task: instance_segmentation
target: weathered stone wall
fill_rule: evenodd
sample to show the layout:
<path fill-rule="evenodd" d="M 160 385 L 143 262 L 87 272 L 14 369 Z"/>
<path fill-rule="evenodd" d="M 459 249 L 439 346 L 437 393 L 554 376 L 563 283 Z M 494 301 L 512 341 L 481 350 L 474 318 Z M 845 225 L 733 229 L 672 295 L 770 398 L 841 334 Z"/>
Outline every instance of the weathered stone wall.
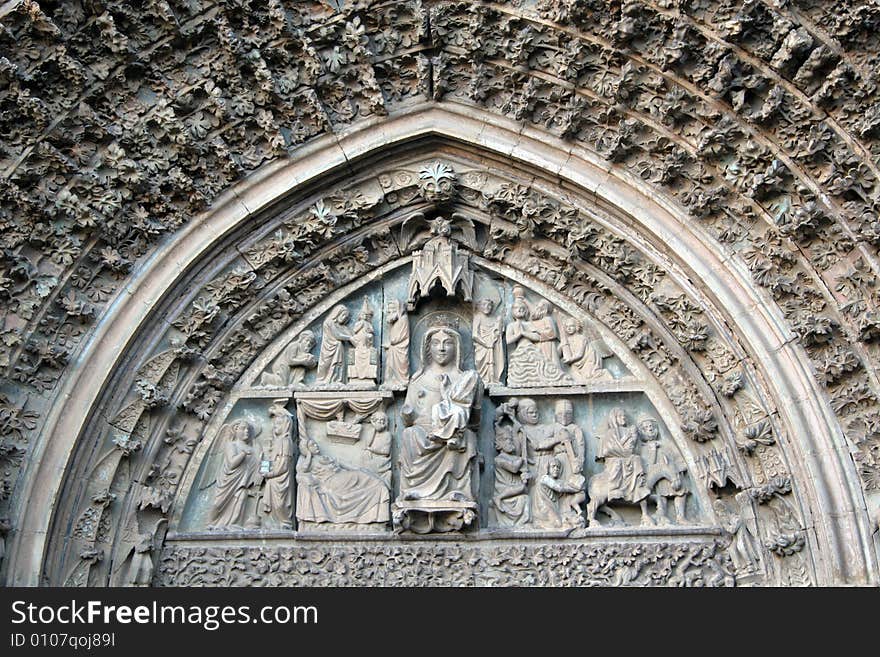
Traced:
<path fill-rule="evenodd" d="M 137 436 L 155 434 L 136 425 L 169 406 L 204 422 L 236 378 L 218 365 L 233 361 L 239 373 L 258 348 L 235 359 L 229 346 L 210 357 L 212 336 L 234 331 L 236 313 L 281 270 L 274 262 L 266 274 L 193 277 L 202 292 L 179 321 L 191 327 L 172 344 L 159 330 L 131 345 L 116 400 L 104 396 L 94 412 L 122 433 L 114 458 L 96 464 L 91 452 L 119 435 L 62 436 L 57 420 L 44 424 L 71 394 L 66 384 L 89 367 L 81 358 L 139 275 L 150 270 L 152 256 L 190 231 L 219 205 L 217 196 L 253 172 L 301 158 L 332 134 L 344 135 L 375 122 L 375 141 L 382 141 L 383 125 L 423 104 L 454 109 L 490 124 L 510 122 L 585 153 L 689 222 L 731 269 L 747 275 L 760 294 L 760 307 L 778 319 L 785 343 L 805 356 L 800 375 L 834 438 L 815 451 L 785 417 L 784 400 L 760 392 L 773 373 L 746 369 L 746 393 L 761 401 L 744 412 L 739 378 L 731 368 L 705 368 L 707 405 L 683 414 L 682 429 L 700 443 L 720 425 L 749 475 L 740 485 L 772 505 L 791 493 L 790 469 L 808 490 L 816 472 L 771 454 L 777 445 L 791 458 L 809 454 L 843 473 L 831 485 L 849 500 L 844 508 L 822 507 L 823 493 L 804 492 L 798 504 L 853 518 L 851 542 L 865 565 L 859 575 L 825 574 L 818 581 L 876 582 L 876 518 L 880 488 L 877 271 L 877 166 L 876 7 L 857 3 L 748 2 L 263 3 L 195 1 L 83 6 L 77 2 L 5 4 L 0 45 L 3 149 L 0 362 L 6 373 L 0 395 L 0 526 L 10 557 L 35 551 L 29 563 L 42 563 L 47 526 L 22 531 L 27 508 L 48 476 L 38 468 L 55 440 L 72 443 L 51 485 L 85 476 L 95 485 L 48 498 L 41 511 L 84 522 L 74 559 L 95 563 L 105 556 L 95 543 L 115 544 L 108 526 L 128 523 L 121 507 L 135 483 L 149 485 L 150 462 L 164 459 L 181 472 L 192 449 L 169 433 L 169 447 L 137 444 Z M 674 362 L 724 361 L 714 350 L 725 327 L 697 316 L 707 308 L 700 280 L 692 297 L 651 297 L 656 263 L 635 261 L 618 236 L 563 243 L 597 269 L 602 290 L 631 291 L 668 330 L 659 351 L 681 349 Z M 479 208 L 513 223 L 521 234 L 551 240 L 566 220 L 515 187 Z M 340 238 L 362 223 L 360 201 L 342 197 L 295 236 L 317 245 Z M 622 311 L 608 319 L 646 351 L 654 350 L 637 321 Z M 362 272 L 378 261 L 340 254 L 337 271 Z M 131 418 L 119 414 L 136 377 L 141 405 Z M 280 245 L 276 258 L 303 265 L 310 252 Z M 3 569 L 7 580 L 37 582 L 41 572 L 10 572 L 9 558 Z M 168 354 L 151 375 L 133 373 L 157 353 Z M 134 453 L 137 476 L 119 474 Z M 794 522 L 810 536 L 816 518 Z M 302 309 L 290 308 L 277 321 L 283 326 Z M 62 583 L 64 576 L 47 567 L 47 581 Z M 258 192 L 243 203 L 262 204 Z"/>

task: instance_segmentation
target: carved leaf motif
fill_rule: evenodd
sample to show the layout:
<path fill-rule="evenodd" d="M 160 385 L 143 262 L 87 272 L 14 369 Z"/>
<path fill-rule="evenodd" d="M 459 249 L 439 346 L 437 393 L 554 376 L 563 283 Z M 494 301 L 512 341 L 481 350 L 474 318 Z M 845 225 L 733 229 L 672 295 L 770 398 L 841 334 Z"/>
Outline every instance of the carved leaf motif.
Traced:
<path fill-rule="evenodd" d="M 98 317 L 131 268 L 147 259 L 161 234 L 179 229 L 220 192 L 285 147 L 280 131 L 295 145 L 334 129 L 330 122 L 385 109 L 381 93 L 398 88 L 393 107 L 425 86 L 426 94 L 544 124 L 571 140 L 593 139 L 621 169 L 655 182 L 659 193 L 686 203 L 703 230 L 723 241 L 749 268 L 800 334 L 820 382 L 827 386 L 844 425 L 877 406 L 874 384 L 860 378 L 872 367 L 870 345 L 880 335 L 874 287 L 839 290 L 827 309 L 817 308 L 815 295 L 826 296 L 814 267 L 836 276 L 853 247 L 880 242 L 874 197 L 876 165 L 870 162 L 880 124 L 873 84 L 862 63 L 873 58 L 872 13 L 857 3 L 842 2 L 830 13 L 821 4 L 749 3 L 734 8 L 718 3 L 626 3 L 614 12 L 597 3 L 539 1 L 532 6 L 455 3 L 313 3 L 285 13 L 279 5 L 229 7 L 206 23 L 199 2 L 157 3 L 136 12 L 122 2 L 96 11 L 68 2 L 50 10 L 24 2 L 4 16 L 11 48 L 0 69 L 9 83 L 3 91 L 9 180 L 3 182 L 0 234 L 3 248 L 0 296 L 14 323 L 3 323 L 1 360 L 20 400 L 35 389 L 50 395 L 81 339 L 75 328 L 90 304 Z M 568 252 L 593 260 L 644 299 L 651 282 L 625 254 L 589 237 Z M 213 321 L 253 291 L 245 287 L 197 308 L 178 323 L 192 346 L 209 347 Z M 499 203 L 496 215 L 517 223 L 493 228 L 498 258 L 510 255 L 510 239 L 520 231 L 553 238 L 543 211 L 506 217 Z M 342 233 L 319 223 L 314 232 L 295 233 L 275 257 L 289 263 L 305 257 L 327 236 Z M 619 322 L 635 346 L 659 364 L 669 360 L 657 335 Z M 93 279 L 77 274 L 75 297 L 55 289 L 81 263 L 106 270 Z M 364 265 L 361 253 L 321 271 L 333 277 L 349 275 Z M 682 322 L 678 336 L 693 349 L 705 343 L 701 325 Z M 767 220 L 777 224 L 783 244 L 798 243 L 787 257 L 762 232 Z M 536 271 L 553 286 L 577 280 L 569 271 L 555 278 L 547 266 Z M 300 301 L 315 300 L 330 290 L 311 281 Z M 662 148 L 663 139 L 677 143 L 695 162 Z M 870 453 L 864 452 L 861 465 L 866 482 L 872 481 Z M 821 198 L 821 216 L 810 210 L 811 197 Z M 597 89 L 584 107 L 582 89 Z M 147 43 L 183 44 L 149 50 Z M 135 65 L 129 61 L 132 51 L 144 55 Z M 431 56 L 414 51 L 430 43 Z"/>

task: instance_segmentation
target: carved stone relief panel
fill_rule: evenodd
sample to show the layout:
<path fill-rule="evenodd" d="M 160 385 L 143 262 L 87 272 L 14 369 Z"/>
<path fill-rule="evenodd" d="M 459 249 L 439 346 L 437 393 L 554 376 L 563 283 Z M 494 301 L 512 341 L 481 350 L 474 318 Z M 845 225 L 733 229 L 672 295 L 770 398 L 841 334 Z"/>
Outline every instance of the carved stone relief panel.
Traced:
<path fill-rule="evenodd" d="M 163 551 L 154 582 L 159 586 L 709 586 L 732 586 L 738 582 L 731 559 L 716 535 L 697 539 L 654 540 L 640 545 L 614 538 L 593 544 L 572 540 L 565 543 L 535 540 L 522 545 L 508 541 L 455 543 L 447 541 L 373 541 L 354 544 L 313 540 L 302 546 L 275 544 L 260 546 L 172 546 Z"/>
<path fill-rule="evenodd" d="M 164 415 L 187 418 L 184 433 L 171 422 L 169 441 L 146 481 L 144 510 L 135 500 L 133 525 L 147 534 L 154 525 L 145 513 L 168 508 L 180 480 L 166 544 L 195 540 L 212 543 L 333 535 L 326 540 L 412 540 L 419 533 L 467 533 L 470 539 L 549 536 L 568 541 L 616 531 L 632 537 L 680 535 L 718 536 L 729 552 L 741 548 L 731 513 L 750 519 L 760 554 L 756 568 L 740 570 L 743 578 L 809 582 L 809 534 L 803 531 L 787 470 L 776 441 L 779 432 L 735 346 L 710 329 L 703 308 L 656 265 L 580 211 L 523 186 L 512 186 L 477 168 L 456 178 L 457 205 L 441 198 L 433 208 L 399 211 L 398 202 L 422 204 L 421 164 L 381 182 L 397 220 L 360 226 L 361 214 L 349 214 L 356 235 L 307 266 L 274 280 L 291 236 L 268 232 L 245 251 L 258 279 L 224 270 L 212 289 L 239 290 L 221 318 L 241 308 L 242 325 L 222 338 L 179 395 L 181 411 Z M 152 396 L 171 386 L 164 381 L 123 407 L 117 424 L 126 429 L 149 415 Z M 99 542 L 86 536 L 77 572 L 100 573 Z M 134 531 L 113 556 L 114 566 L 131 562 L 140 540 Z M 329 211 L 343 213 L 343 200 L 307 207 L 303 226 Z M 120 438 L 118 449 L 127 448 L 150 435 L 143 427 Z M 576 260 L 567 244 L 574 229 L 588 258 Z M 364 217 L 379 212 L 375 201 L 362 203 Z M 748 493 L 752 516 L 739 505 L 741 491 Z M 356 191 L 342 190 L 332 199 L 357 198 Z M 206 318 L 199 326 L 225 336 Z M 193 303 L 189 317 L 198 319 L 201 303 Z M 185 363 L 178 347 L 170 364 Z M 292 219 L 284 230 L 301 230 Z"/>
<path fill-rule="evenodd" d="M 390 520 L 391 470 L 391 429 L 387 409 L 391 393 L 352 392 L 344 396 L 328 392 L 309 393 L 303 392 L 296 395 L 299 446 L 296 470 L 296 517 L 300 530 L 374 529 L 383 531 Z"/>
<path fill-rule="evenodd" d="M 286 405 L 287 400 L 266 398 L 236 403 L 212 438 L 210 449 L 194 482 L 180 526 L 211 531 L 240 531 L 258 529 L 265 521 L 267 525 L 291 526 L 291 517 L 287 512 L 291 510 L 293 451 L 293 419 Z"/>
<path fill-rule="evenodd" d="M 523 282 L 506 278 L 471 255 L 483 229 L 461 214 L 431 216 L 419 213 L 403 221 L 398 238 L 414 249 L 413 257 L 388 265 L 324 299 L 296 325 L 274 341 L 237 386 L 231 415 L 212 420 L 213 442 L 178 529 L 186 533 L 272 531 L 416 534 L 458 532 L 554 533 L 562 536 L 604 526 L 707 526 L 714 511 L 695 486 L 693 468 L 681 453 L 682 434 L 668 425 L 670 404 L 643 365 L 620 343 L 612 350 L 592 316 L 569 305 L 564 308 Z M 653 404 L 658 394 L 666 408 L 664 420 Z"/>
<path fill-rule="evenodd" d="M 360 543 L 314 542 L 299 547 L 273 544 L 263 546 L 171 545 L 163 552 L 154 581 L 159 586 L 592 586 L 732 586 L 737 582 L 732 561 L 716 537 L 655 540 L 641 544 L 617 540 L 589 544 L 575 540 L 566 542 L 533 540 L 526 544 L 478 542 L 456 543 L 431 541 L 403 542 L 374 541 Z"/>
<path fill-rule="evenodd" d="M 586 526 L 636 526 L 697 525 L 707 516 L 694 498 L 695 483 L 679 450 L 643 393 L 574 393 L 564 390 L 541 389 L 523 392 L 532 396 L 510 396 L 510 390 L 499 397 L 495 421 L 494 489 L 490 507 L 491 523 L 499 527 L 513 527 L 520 531 L 548 529 L 573 529 Z"/>

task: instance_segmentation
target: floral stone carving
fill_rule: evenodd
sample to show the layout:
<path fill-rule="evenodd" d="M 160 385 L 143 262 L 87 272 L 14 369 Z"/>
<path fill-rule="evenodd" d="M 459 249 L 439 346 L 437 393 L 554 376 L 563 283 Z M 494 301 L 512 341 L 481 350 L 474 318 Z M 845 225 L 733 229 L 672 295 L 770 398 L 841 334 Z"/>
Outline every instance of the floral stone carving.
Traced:
<path fill-rule="evenodd" d="M 517 270 L 530 307 L 516 312 L 523 331 L 508 342 L 500 382 L 488 374 L 486 352 L 472 365 L 489 387 L 526 386 L 539 397 L 534 371 L 552 387 L 584 387 L 573 407 L 588 447 L 583 474 L 589 481 L 609 465 L 593 458 L 609 405 L 582 412 L 621 381 L 620 367 L 593 338 L 594 317 L 610 350 L 621 354 L 612 333 L 649 369 L 654 387 L 671 398 L 671 408 L 619 401 L 634 422 L 644 412 L 660 421 L 660 447 L 640 434 L 640 450 L 655 521 L 713 513 L 696 493 L 730 498 L 735 488 L 759 493 L 774 480 L 788 478 L 794 526 L 816 527 L 815 545 L 779 530 L 783 567 L 810 552 L 808 579 L 838 578 L 833 548 L 813 559 L 833 530 L 819 526 L 842 509 L 865 509 L 850 545 L 869 545 L 880 482 L 877 363 L 877 185 L 878 93 L 870 64 L 880 51 L 863 3 L 752 3 L 593 2 L 586 13 L 574 2 L 462 3 L 430 0 L 419 2 L 299 3 L 176 5 L 172 22 L 163 3 L 135 9 L 127 3 L 9 3 L 3 16 L 5 173 L 0 196 L 0 363 L 5 377 L 0 406 L 0 507 L 7 561 L 45 552 L 47 563 L 27 570 L 60 584 L 77 560 L 77 581 L 109 581 L 113 536 L 133 514 L 164 513 L 202 451 L 194 442 L 215 443 L 219 429 L 245 416 L 226 416 L 230 391 L 267 344 L 325 297 L 392 258 L 424 247 L 389 237 L 393 216 L 472 213 L 486 220 L 477 246 L 467 245 L 472 272 L 481 257 Z M 409 161 L 402 150 L 395 171 L 350 167 L 351 179 L 296 209 L 298 190 L 288 189 L 293 216 L 266 217 L 265 242 L 223 230 L 237 263 L 213 249 L 210 270 L 163 294 L 181 307 L 162 306 L 163 322 L 145 318 L 146 338 L 119 355 L 125 368 L 95 403 L 74 450 L 86 476 L 71 477 L 52 495 L 62 506 L 33 513 L 26 493 L 50 482 L 25 480 L 33 458 L 58 436 L 49 422 L 76 382 L 79 359 L 164 244 L 174 243 L 203 221 L 212 202 L 263 165 L 297 160 L 314 145 L 373 126 L 384 144 L 391 121 L 426 109 L 480 124 L 478 144 L 512 123 L 520 146 L 535 138 L 550 151 L 564 141 L 559 167 L 493 153 L 468 170 L 452 162 L 466 150 L 461 139 L 434 143 Z M 778 405 L 786 400 L 722 309 L 700 280 L 662 247 L 637 216 L 614 222 L 595 206 L 567 173 L 588 160 L 656 199 L 755 288 L 751 307 L 776 317 L 802 373 L 798 382 L 827 410 L 829 443 L 812 445 L 813 430 L 783 420 Z M 306 344 L 261 365 L 263 399 L 283 397 L 278 388 L 310 389 L 316 376 L 327 389 L 383 386 L 402 393 L 408 381 L 381 370 L 350 383 L 348 324 L 337 322 L 323 361 Z M 817 509 L 799 454 L 852 454 L 855 480 L 835 483 L 841 508 Z M 95 530 L 51 537 L 49 549 L 27 543 L 47 530 L 18 530 L 52 511 L 56 527 L 72 527 L 88 516 Z M 562 377 L 534 326 L 553 316 Z M 567 332 L 559 295 L 575 302 L 563 312 L 584 322 L 584 342 Z M 536 280 L 552 290 L 549 314 L 537 311 Z M 492 472 L 492 436 L 481 426 L 485 472 Z M 118 439 L 108 459 L 102 418 L 110 418 Z M 672 438 L 693 473 L 663 453 Z M 758 505 L 755 532 L 771 523 L 770 505 Z M 100 509 L 91 500 L 111 487 L 117 500 Z M 398 438 L 398 408 L 387 412 L 393 446 Z M 743 382 L 726 385 L 732 359 L 743 372 Z M 168 428 L 186 425 L 186 436 L 165 444 Z M 512 320 L 510 293 L 493 312 Z M 265 423 L 253 439 L 264 451 L 270 434 Z M 681 494 L 674 472 L 700 489 Z M 130 75 L 132 52 L 149 75 Z M 770 568 L 775 582 L 805 580 Z M 306 329 L 323 343 L 321 325 L 307 322 Z M 651 466 L 669 468 L 652 486 Z M 217 489 L 208 487 L 201 502 L 209 506 Z M 540 403 L 544 425 L 554 404 Z M 141 509 L 140 484 L 152 491 Z M 876 572 L 876 553 L 861 559 Z M 866 569 L 855 581 L 877 581 Z M 356 316 L 360 295 L 347 305 Z"/>

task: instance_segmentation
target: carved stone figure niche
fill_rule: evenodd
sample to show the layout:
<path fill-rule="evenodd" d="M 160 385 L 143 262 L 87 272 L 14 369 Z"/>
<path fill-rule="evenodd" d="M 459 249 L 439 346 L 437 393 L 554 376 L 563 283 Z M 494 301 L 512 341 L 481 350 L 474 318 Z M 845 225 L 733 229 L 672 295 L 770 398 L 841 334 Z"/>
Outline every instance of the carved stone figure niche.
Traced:
<path fill-rule="evenodd" d="M 540 389 L 529 396 L 499 396 L 494 419 L 494 482 L 490 505 L 490 526 L 518 531 L 553 530 L 572 530 L 591 525 L 631 525 L 654 526 L 694 524 L 700 512 L 687 500 L 693 489 L 686 464 L 647 399 L 639 393 L 623 395 L 614 393 L 572 394 L 563 390 Z"/>
<path fill-rule="evenodd" d="M 390 519 L 389 506 L 391 491 L 391 434 L 386 404 L 391 393 L 352 392 L 344 397 L 329 392 L 303 393 L 296 394 L 299 456 L 296 467 L 296 519 L 301 530 L 384 529 Z"/>
<path fill-rule="evenodd" d="M 191 490 L 182 526 L 218 531 L 243 531 L 259 529 L 292 529 L 293 522 L 294 421 L 285 398 L 241 401 L 216 432 L 212 447 Z"/>
<path fill-rule="evenodd" d="M 212 422 L 207 431 L 210 443 L 179 528 L 196 532 L 295 531 L 299 533 L 328 532 L 351 536 L 466 532 L 575 534 L 604 526 L 654 526 L 696 524 L 706 516 L 695 495 L 687 463 L 659 410 L 664 398 L 635 357 L 618 344 L 613 350 L 591 317 L 526 277 L 514 278 L 478 257 L 482 228 L 462 215 L 436 213 L 411 215 L 401 226 L 399 238 L 413 252 L 321 302 L 268 348 L 235 391 L 229 414 Z"/>

